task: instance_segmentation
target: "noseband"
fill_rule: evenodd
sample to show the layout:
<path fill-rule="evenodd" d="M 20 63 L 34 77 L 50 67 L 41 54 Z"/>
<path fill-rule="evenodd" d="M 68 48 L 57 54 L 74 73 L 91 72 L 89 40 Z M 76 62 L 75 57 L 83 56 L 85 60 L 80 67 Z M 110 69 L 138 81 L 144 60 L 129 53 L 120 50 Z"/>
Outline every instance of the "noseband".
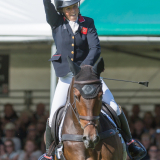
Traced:
<path fill-rule="evenodd" d="M 84 129 L 89 125 L 94 125 L 96 128 L 97 126 L 93 121 L 97 120 L 101 117 L 97 116 L 83 116 L 79 115 L 78 111 L 77 110 L 75 101 L 76 101 L 74 97 L 74 101 L 73 104 L 69 103 L 69 104 L 71 107 L 80 125 L 82 129 Z M 101 84 L 101 80 L 90 80 L 88 81 L 74 81 L 75 84 L 85 85 L 94 84 Z M 89 123 L 83 127 L 82 126 L 80 121 L 81 119 L 84 120 L 89 121 Z M 75 107 L 72 106 L 75 104 Z"/>

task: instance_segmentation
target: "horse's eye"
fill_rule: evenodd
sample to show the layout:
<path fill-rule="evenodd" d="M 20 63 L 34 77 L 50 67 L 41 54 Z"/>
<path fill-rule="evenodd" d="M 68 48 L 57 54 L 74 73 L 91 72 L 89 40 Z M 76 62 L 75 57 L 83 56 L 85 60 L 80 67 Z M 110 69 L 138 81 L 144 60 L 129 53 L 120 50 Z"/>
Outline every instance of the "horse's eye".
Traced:
<path fill-rule="evenodd" d="M 75 94 L 75 98 L 78 99 L 78 98 Z"/>
<path fill-rule="evenodd" d="M 79 97 L 75 95 L 75 99 L 79 101 Z"/>
<path fill-rule="evenodd" d="M 80 98 L 80 93 L 78 89 L 74 88 L 74 96 L 75 100 L 78 100 L 79 102 Z"/>

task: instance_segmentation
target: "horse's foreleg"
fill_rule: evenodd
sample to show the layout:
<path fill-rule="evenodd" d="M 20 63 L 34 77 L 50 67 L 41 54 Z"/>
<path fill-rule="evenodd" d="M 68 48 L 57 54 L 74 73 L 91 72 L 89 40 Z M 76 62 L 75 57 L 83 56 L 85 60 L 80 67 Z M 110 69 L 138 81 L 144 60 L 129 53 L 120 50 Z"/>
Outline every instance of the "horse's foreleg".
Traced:
<path fill-rule="evenodd" d="M 124 160 L 124 155 L 123 146 L 121 141 L 118 135 L 115 135 L 115 136 L 108 138 L 102 141 L 101 154 L 102 157 L 101 160 Z"/>
<path fill-rule="evenodd" d="M 86 160 L 85 151 L 84 143 L 82 142 L 76 142 L 66 141 L 62 144 L 64 144 L 64 156 L 66 159 L 67 160 Z"/>

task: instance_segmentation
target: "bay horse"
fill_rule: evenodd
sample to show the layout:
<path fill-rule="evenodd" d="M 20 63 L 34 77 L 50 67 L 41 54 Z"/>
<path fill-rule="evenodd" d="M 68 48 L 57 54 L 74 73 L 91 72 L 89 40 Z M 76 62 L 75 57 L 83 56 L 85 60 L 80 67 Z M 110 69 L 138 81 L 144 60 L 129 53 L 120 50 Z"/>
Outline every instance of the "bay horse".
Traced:
<path fill-rule="evenodd" d="M 103 94 L 102 89 L 102 84 L 100 78 L 100 74 L 104 69 L 104 63 L 102 57 L 93 67 L 89 65 L 85 65 L 80 67 L 73 62 L 68 58 L 70 69 L 74 76 L 70 85 L 68 93 L 68 99 L 66 103 L 67 107 L 62 129 L 63 153 L 63 159 L 68 160 L 126 160 L 126 153 L 124 145 L 121 138 L 116 130 L 116 128 L 108 119 L 107 123 L 103 118 L 101 111 L 102 107 L 102 98 Z M 56 160 L 58 159 L 55 155 Z"/>

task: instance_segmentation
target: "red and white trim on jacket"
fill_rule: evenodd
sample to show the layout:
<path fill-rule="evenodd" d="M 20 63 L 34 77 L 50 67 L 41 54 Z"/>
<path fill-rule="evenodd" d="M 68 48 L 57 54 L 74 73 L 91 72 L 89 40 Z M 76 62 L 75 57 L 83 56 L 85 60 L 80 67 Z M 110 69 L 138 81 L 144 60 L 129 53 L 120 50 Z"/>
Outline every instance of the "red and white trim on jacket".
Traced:
<path fill-rule="evenodd" d="M 61 56 L 61 54 L 57 54 L 59 55 L 52 55 L 55 56 Z"/>
<path fill-rule="evenodd" d="M 80 23 L 85 22 L 85 20 L 83 16 L 79 15 L 79 19 L 78 19 Z"/>

